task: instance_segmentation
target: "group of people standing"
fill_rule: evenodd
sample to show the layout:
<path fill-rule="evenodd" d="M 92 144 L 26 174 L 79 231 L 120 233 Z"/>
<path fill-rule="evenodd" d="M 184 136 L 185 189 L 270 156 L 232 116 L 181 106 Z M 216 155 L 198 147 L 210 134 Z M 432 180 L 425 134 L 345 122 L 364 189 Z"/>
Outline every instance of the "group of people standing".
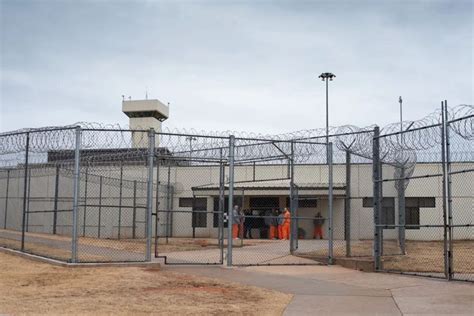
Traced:
<path fill-rule="evenodd" d="M 234 239 L 245 238 L 252 238 L 252 229 L 255 228 L 260 230 L 260 238 L 265 238 L 279 240 L 289 240 L 290 236 L 291 214 L 287 207 L 282 210 L 275 209 L 264 211 L 260 211 L 256 213 L 249 210 L 245 211 L 240 209 L 238 205 L 235 205 L 232 212 L 232 236 Z M 323 239 L 323 227 L 325 220 L 319 211 L 315 216 L 313 220 L 314 229 L 313 234 L 313 239 Z"/>
<path fill-rule="evenodd" d="M 236 205 L 233 209 L 232 218 L 233 222 L 232 229 L 232 234 L 234 239 L 243 238 L 252 238 L 251 229 L 254 228 L 263 228 L 258 225 L 256 225 L 260 219 L 263 219 L 263 226 L 268 230 L 268 239 L 284 239 L 288 240 L 290 235 L 291 215 L 287 207 L 282 211 L 275 209 L 266 211 L 262 216 L 254 215 L 249 211 L 245 212 Z"/>

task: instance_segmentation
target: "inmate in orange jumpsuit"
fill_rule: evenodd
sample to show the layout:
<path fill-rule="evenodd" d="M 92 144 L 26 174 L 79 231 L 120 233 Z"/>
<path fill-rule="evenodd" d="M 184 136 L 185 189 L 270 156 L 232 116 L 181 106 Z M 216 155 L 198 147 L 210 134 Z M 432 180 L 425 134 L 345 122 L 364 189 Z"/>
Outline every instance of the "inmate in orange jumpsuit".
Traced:
<path fill-rule="evenodd" d="M 290 212 L 286 209 L 285 208 L 284 217 L 284 222 L 282 226 L 282 239 L 286 239 L 288 240 L 290 236 L 290 227 L 291 217 Z"/>
<path fill-rule="evenodd" d="M 319 237 L 321 239 L 323 239 L 323 231 L 321 226 L 320 225 L 316 225 L 314 228 L 314 236 L 313 238 L 315 239 Z"/>
<path fill-rule="evenodd" d="M 277 228 L 278 235 L 278 239 L 284 239 L 283 236 L 283 225 L 278 225 Z"/>
<path fill-rule="evenodd" d="M 238 238 L 239 232 L 239 224 L 233 224 L 232 227 L 232 236 L 234 239 Z"/>
<path fill-rule="evenodd" d="M 273 239 L 278 238 L 278 227 L 273 225 L 270 225 L 269 232 L 269 239 Z"/>

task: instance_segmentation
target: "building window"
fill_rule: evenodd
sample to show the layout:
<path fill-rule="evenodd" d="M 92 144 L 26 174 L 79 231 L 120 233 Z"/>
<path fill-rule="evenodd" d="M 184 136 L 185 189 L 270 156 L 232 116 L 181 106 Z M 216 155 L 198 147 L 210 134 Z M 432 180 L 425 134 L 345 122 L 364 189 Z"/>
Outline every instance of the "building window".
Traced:
<path fill-rule="evenodd" d="M 420 221 L 420 208 L 431 208 L 436 207 L 435 197 L 406 197 L 405 200 L 405 219 L 406 229 L 419 229 Z"/>
<path fill-rule="evenodd" d="M 252 209 L 263 210 L 279 208 L 279 197 L 251 197 L 249 201 L 250 208 Z"/>
<path fill-rule="evenodd" d="M 207 198 L 194 198 L 179 198 L 179 207 L 188 207 L 192 208 L 192 227 L 207 227 Z"/>
<path fill-rule="evenodd" d="M 384 225 L 395 225 L 395 199 L 392 197 L 384 197 L 382 201 L 382 205 L 381 224 Z M 370 208 L 368 207 L 373 207 L 373 198 L 367 197 L 363 199 L 363 207 Z M 387 229 L 393 229 L 396 227 L 391 227 L 389 228 L 384 228 Z"/>
<path fill-rule="evenodd" d="M 191 197 L 189 198 L 179 198 L 179 207 L 191 207 L 192 209 L 193 205 L 193 198 Z"/>
<path fill-rule="evenodd" d="M 317 198 L 305 197 L 299 197 L 297 201 L 296 207 L 299 208 L 317 208 Z M 290 197 L 287 197 L 286 200 L 286 207 L 290 207 Z"/>
<path fill-rule="evenodd" d="M 405 210 L 405 219 L 406 229 L 419 229 L 420 221 L 420 209 L 417 207 L 406 207 Z M 414 226 L 409 226 L 412 225 Z"/>
<path fill-rule="evenodd" d="M 432 208 L 436 207 L 435 198 L 433 197 L 409 197 L 405 198 L 405 205 L 408 207 Z"/>

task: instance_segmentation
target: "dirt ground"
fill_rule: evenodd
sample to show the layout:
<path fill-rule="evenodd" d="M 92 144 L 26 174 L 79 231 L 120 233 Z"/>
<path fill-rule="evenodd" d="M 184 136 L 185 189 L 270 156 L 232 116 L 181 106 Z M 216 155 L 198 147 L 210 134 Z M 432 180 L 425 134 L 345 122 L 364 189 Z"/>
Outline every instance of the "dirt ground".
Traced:
<path fill-rule="evenodd" d="M 400 251 L 396 240 L 385 240 L 384 245 L 383 269 L 388 270 L 393 270 L 409 272 L 444 272 L 444 259 L 443 252 L 444 246 L 443 241 L 416 241 L 408 240 L 406 243 L 406 255 L 400 255 Z M 453 241 L 453 264 L 455 273 L 474 273 L 474 240 L 461 240 L 457 241 Z M 353 256 L 363 257 L 365 256 L 370 257 L 373 251 L 373 244 L 371 240 L 362 240 L 352 243 L 351 250 Z M 334 249 L 335 258 L 345 256 L 345 246 L 340 246 Z M 319 256 L 327 255 L 327 252 L 322 251 L 304 255 Z"/>
<path fill-rule="evenodd" d="M 224 282 L 212 279 L 149 268 L 123 267 L 70 268 L 54 266 L 0 252 L 0 314 L 136 314 L 185 315 L 207 314 L 214 315 L 228 314 L 233 315 L 281 315 L 284 309 L 291 299 L 291 295 L 264 289 Z"/>
<path fill-rule="evenodd" d="M 25 249 L 32 253 L 62 260 L 66 260 L 70 259 L 71 255 L 70 249 L 71 237 L 58 235 L 35 233 L 26 233 L 26 237 L 32 237 L 25 244 Z M 158 245 L 159 253 L 202 250 L 218 248 L 218 240 L 215 238 L 174 238 L 158 238 Z M 102 239 L 87 237 L 78 237 L 79 245 L 87 245 L 144 254 L 146 250 L 146 239 L 110 239 L 102 238 Z M 0 237 L 0 244 L 8 248 L 19 249 L 21 232 L 13 231 L 8 231 L 9 234 L 17 235 L 18 240 L 9 239 Z M 240 243 L 235 243 L 234 247 L 250 246 L 262 243 L 270 243 L 275 241 L 269 240 L 247 239 Z M 94 254 L 87 254 L 87 259 L 93 261 L 107 261 L 107 257 Z M 64 243 L 65 249 L 61 249 L 53 244 L 50 246 L 45 243 L 46 240 L 56 241 L 60 241 Z M 153 237 L 152 244 L 154 249 L 155 240 Z M 224 248 L 227 244 L 227 240 L 224 240 Z"/>

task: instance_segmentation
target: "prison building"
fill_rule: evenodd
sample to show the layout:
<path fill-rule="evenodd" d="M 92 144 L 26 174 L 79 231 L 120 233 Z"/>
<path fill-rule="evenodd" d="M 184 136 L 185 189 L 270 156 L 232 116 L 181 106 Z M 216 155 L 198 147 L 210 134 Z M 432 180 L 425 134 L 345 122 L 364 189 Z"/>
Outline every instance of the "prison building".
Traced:
<path fill-rule="evenodd" d="M 83 164 L 80 177 L 79 224 L 85 236 L 109 238 L 128 238 L 144 236 L 146 196 L 145 167 L 136 163 L 104 162 L 90 166 Z M 165 163 L 154 167 L 154 175 L 159 175 L 159 184 L 154 182 L 153 213 L 158 208 L 158 233 L 176 237 L 216 237 L 218 232 L 219 166 L 182 165 Z M 71 167 L 42 164 L 38 166 L 33 165 L 29 167 L 28 198 L 28 232 L 71 234 L 73 183 L 73 173 Z M 346 226 L 345 203 L 350 203 L 350 239 L 373 239 L 373 203 L 372 164 L 358 163 L 351 166 L 350 192 L 345 183 L 345 164 L 334 164 L 334 239 L 343 239 Z M 235 166 L 234 203 L 259 215 L 269 210 L 289 207 L 290 180 L 264 180 L 286 177 L 288 165 Z M 443 229 L 429 230 L 418 225 L 443 225 L 442 186 L 441 177 L 428 180 L 413 180 L 405 191 L 406 225 L 414 225 L 406 229 L 406 238 L 414 240 L 442 240 Z M 297 215 L 305 219 L 297 220 L 301 238 L 312 238 L 313 218 L 318 211 L 328 219 L 328 165 L 308 165 L 295 166 L 295 184 L 298 189 Z M 0 170 L 0 186 L 9 192 L 9 197 L 0 204 L 0 214 L 6 214 L 0 218 L 0 228 L 21 229 L 23 201 L 24 170 L 20 167 Z M 473 217 L 472 184 L 466 176 L 465 182 L 455 181 L 452 188 L 457 218 L 465 220 Z M 397 191 L 392 181 L 384 185 L 383 212 L 382 224 L 397 225 L 399 217 Z M 414 176 L 441 173 L 441 165 L 434 163 L 418 163 Z M 253 236 L 266 238 L 265 224 L 256 222 L 253 228 Z M 474 169 L 474 163 L 453 163 L 453 170 Z M 385 238 L 397 239 L 397 228 L 384 228 Z M 459 230 L 454 237 L 460 239 L 471 239 L 470 230 Z M 387 178 L 395 171 L 386 168 Z M 225 210 L 227 210 L 228 185 L 226 184 L 226 200 Z"/>

